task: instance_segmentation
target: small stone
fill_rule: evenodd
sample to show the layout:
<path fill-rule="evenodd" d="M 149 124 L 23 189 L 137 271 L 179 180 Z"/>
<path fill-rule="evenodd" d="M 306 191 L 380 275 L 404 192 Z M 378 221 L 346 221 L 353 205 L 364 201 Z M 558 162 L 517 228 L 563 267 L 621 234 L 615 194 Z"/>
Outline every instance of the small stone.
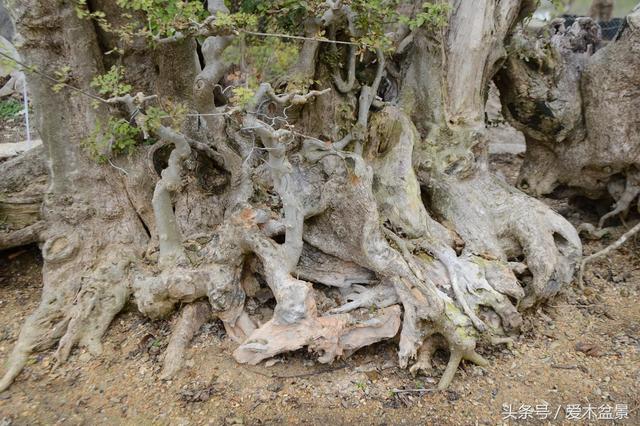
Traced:
<path fill-rule="evenodd" d="M 267 389 L 272 392 L 276 392 L 275 393 L 279 392 L 282 388 L 283 387 L 281 383 L 275 382 L 273 383 L 269 383 L 271 384 L 267 385 Z"/>
<path fill-rule="evenodd" d="M 373 382 L 374 382 L 380 379 L 381 375 L 376 371 L 370 371 L 365 373 L 369 380 Z"/>
<path fill-rule="evenodd" d="M 79 361 L 83 362 L 87 362 L 91 360 L 92 357 L 91 357 L 90 353 L 86 352 L 83 352 L 79 357 Z"/>

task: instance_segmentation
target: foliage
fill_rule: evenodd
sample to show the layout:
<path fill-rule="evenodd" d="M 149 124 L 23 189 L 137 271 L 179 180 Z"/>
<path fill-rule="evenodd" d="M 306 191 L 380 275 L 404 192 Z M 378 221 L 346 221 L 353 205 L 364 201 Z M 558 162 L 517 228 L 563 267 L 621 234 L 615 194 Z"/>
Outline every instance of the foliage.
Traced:
<path fill-rule="evenodd" d="M 230 100 L 234 104 L 239 106 L 244 107 L 252 100 L 255 95 L 254 90 L 242 86 L 240 86 L 233 89 L 233 95 Z"/>
<path fill-rule="evenodd" d="M 176 0 L 117 0 L 116 3 L 125 10 L 138 11 L 144 12 L 147 18 L 148 26 L 148 32 L 153 36 L 160 36 L 164 37 L 173 35 L 177 32 L 185 29 L 191 26 L 194 22 L 198 22 L 204 19 L 207 15 L 202 1 Z"/>
<path fill-rule="evenodd" d="M 109 132 L 112 138 L 111 141 L 111 150 L 116 153 L 131 153 L 137 144 L 137 139 L 140 134 L 140 129 L 131 125 L 128 121 L 111 117 L 108 122 L 108 126 Z"/>
<path fill-rule="evenodd" d="M 104 12 L 99 10 L 91 12 L 87 5 L 87 0 L 77 0 L 76 13 L 80 18 L 93 20 L 105 31 L 114 33 L 125 41 L 130 41 L 133 36 L 141 36 L 151 38 L 155 38 L 171 36 L 190 27 L 195 23 L 201 22 L 208 14 L 203 6 L 203 2 L 198 0 L 116 0 L 116 4 L 123 9 L 122 17 L 130 22 L 118 28 L 114 28 L 107 20 Z M 133 15 L 143 13 L 146 21 L 142 22 L 137 21 Z"/>
<path fill-rule="evenodd" d="M 187 104 L 179 103 L 165 102 L 163 109 L 151 107 L 146 109 L 145 113 L 148 118 L 150 111 L 152 117 L 156 116 L 162 120 L 162 124 L 177 129 L 181 127 L 187 117 L 188 109 Z M 152 126 L 151 130 L 153 130 Z"/>
<path fill-rule="evenodd" d="M 244 63 L 246 73 L 247 85 L 255 89 L 262 81 L 272 81 L 285 74 L 288 69 L 295 63 L 298 57 L 299 47 L 298 43 L 286 41 L 279 38 L 267 37 L 269 38 L 245 37 L 244 40 L 239 38 L 230 46 L 224 52 L 224 60 L 230 63 Z M 242 45 L 243 41 L 246 45 L 243 49 Z"/>
<path fill-rule="evenodd" d="M 151 106 L 145 110 L 145 114 L 144 125 L 147 131 L 153 131 L 157 129 L 162 125 L 162 121 L 169 116 L 165 111 L 157 107 Z"/>
<path fill-rule="evenodd" d="M 214 24 L 216 28 L 232 30 L 244 29 L 249 30 L 256 30 L 258 23 L 258 17 L 252 14 L 241 12 L 230 14 L 218 12 L 215 19 Z"/>
<path fill-rule="evenodd" d="M 54 72 L 55 77 L 58 82 L 52 86 L 52 91 L 55 93 L 59 93 L 69 80 L 70 79 L 71 69 L 69 66 L 64 66 Z"/>
<path fill-rule="evenodd" d="M 396 0 L 352 0 L 351 7 L 353 11 L 356 15 L 354 24 L 360 36 L 356 37 L 356 41 L 368 48 L 381 48 L 385 51 L 392 43 L 385 34 L 384 28 L 385 24 L 397 20 L 397 14 L 395 10 Z"/>
<path fill-rule="evenodd" d="M 0 101 L 0 119 L 4 120 L 13 118 L 20 114 L 24 110 L 24 106 L 20 101 L 11 98 L 6 100 Z"/>
<path fill-rule="evenodd" d="M 400 20 L 405 22 L 409 27 L 412 30 L 422 27 L 426 25 L 432 28 L 444 28 L 448 23 L 448 16 L 450 9 L 449 3 L 422 3 L 422 11 L 416 15 L 414 19 L 408 19 L 404 17 L 400 17 Z"/>
<path fill-rule="evenodd" d="M 239 6 L 240 11 L 256 16 L 259 20 L 262 28 L 269 31 L 281 31 L 287 33 L 295 33 L 300 31 L 305 20 L 308 16 L 317 15 L 321 7 L 325 5 L 325 0 L 274 0 L 270 1 L 258 0 L 241 0 Z"/>
<path fill-rule="evenodd" d="M 110 117 L 105 127 L 101 122 L 97 122 L 96 126 L 88 138 L 83 141 L 83 147 L 91 157 L 99 163 L 103 163 L 107 161 L 110 153 L 119 154 L 131 154 L 134 150 L 138 143 L 141 132 L 140 129 L 132 125 L 127 121 L 121 118 Z"/>
<path fill-rule="evenodd" d="M 97 88 L 99 94 L 109 97 L 123 96 L 131 92 L 132 86 L 123 82 L 125 72 L 123 67 L 114 65 L 106 74 L 95 76 L 91 83 L 91 87 Z"/>
<path fill-rule="evenodd" d="M 107 31 L 111 29 L 111 25 L 109 23 L 106 18 L 106 14 L 102 11 L 97 11 L 91 12 L 88 7 L 87 0 L 77 0 L 76 8 L 76 13 L 79 18 L 84 19 L 89 19 L 93 20 L 103 29 Z"/>

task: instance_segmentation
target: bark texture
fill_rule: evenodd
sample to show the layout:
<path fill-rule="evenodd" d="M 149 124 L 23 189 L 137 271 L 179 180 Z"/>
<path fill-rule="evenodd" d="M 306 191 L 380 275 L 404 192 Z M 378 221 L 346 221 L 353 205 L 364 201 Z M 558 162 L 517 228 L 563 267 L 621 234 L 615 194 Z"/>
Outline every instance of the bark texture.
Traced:
<path fill-rule="evenodd" d="M 637 93 L 640 83 L 640 10 L 637 6 L 628 17 L 616 40 L 605 45 L 601 43 L 599 26 L 589 18 L 579 18 L 570 27 L 561 19 L 553 22 L 549 29 L 550 37 L 536 38 L 521 33 L 514 36 L 511 43 L 514 54 L 510 56 L 496 79 L 503 101 L 505 115 L 513 125 L 525 134 L 527 142 L 527 153 L 519 178 L 519 187 L 535 195 L 548 194 L 558 188 L 565 188 L 574 194 L 578 193 L 593 198 L 611 197 L 616 202 L 611 213 L 602 218 L 600 226 L 610 217 L 627 211 L 637 196 L 638 162 L 640 151 L 640 98 Z"/>
<path fill-rule="evenodd" d="M 138 62 L 139 72 L 151 79 L 138 88 L 158 92 L 112 98 L 97 111 L 80 95 L 52 94 L 43 80 L 29 77 L 51 169 L 43 213 L 48 229 L 42 234 L 45 284 L 42 304 L 25 323 L 0 388 L 6 388 L 21 370 L 28 354 L 59 342 L 57 357 L 62 363 L 77 343 L 99 353 L 99 338 L 129 297 L 142 313 L 156 319 L 181 311 L 166 354 L 163 378 L 178 372 L 186 345 L 201 324 L 212 317 L 222 320 L 229 336 L 239 343 L 233 355 L 238 362 L 254 364 L 284 352 L 306 347 L 326 363 L 399 333 L 399 364 L 415 373 L 431 368 L 430 357 L 437 348 L 449 349 L 450 360 L 438 387 L 448 387 L 461 360 L 487 364 L 475 349 L 480 342 L 503 343 L 520 328 L 522 310 L 550 297 L 570 281 L 582 248 L 574 228 L 547 207 L 488 173 L 484 105 L 489 83 L 507 55 L 503 43 L 534 2 L 514 0 L 451 1 L 446 26 L 411 30 L 400 23 L 389 28 L 396 52 L 388 56 L 380 50 L 357 57 L 353 47 L 306 40 L 291 75 L 303 75 L 303 89 L 288 81 L 262 84 L 245 106 L 215 106 L 214 89 L 227 70 L 221 56 L 230 40 L 213 32 L 203 45 L 204 68 L 195 62 L 193 39 L 175 37 L 134 55 L 151 55 L 152 60 Z M 108 45 L 108 36 L 97 34 L 90 22 L 78 19 L 70 2 L 55 6 L 29 1 L 12 3 L 27 60 L 43 69 L 71 64 L 76 85 L 83 87 L 106 66 L 98 45 Z M 129 157 L 111 156 L 107 165 L 95 165 L 80 148 L 80 141 L 102 114 L 121 112 L 143 127 L 147 106 L 174 95 L 186 101 L 191 113 L 179 130 L 161 124 L 149 132 L 159 141 Z M 328 1 L 325 13 L 307 23 L 308 32 L 321 27 L 344 42 L 357 34 L 355 12 L 341 2 Z M 248 298 L 276 301 L 272 318 L 260 324 L 245 309 Z M 347 58 L 343 67 L 323 61 L 327 53 Z M 420 11 L 422 1 L 402 8 L 410 18 Z M 225 11 L 222 2 L 209 2 L 211 12 Z"/>

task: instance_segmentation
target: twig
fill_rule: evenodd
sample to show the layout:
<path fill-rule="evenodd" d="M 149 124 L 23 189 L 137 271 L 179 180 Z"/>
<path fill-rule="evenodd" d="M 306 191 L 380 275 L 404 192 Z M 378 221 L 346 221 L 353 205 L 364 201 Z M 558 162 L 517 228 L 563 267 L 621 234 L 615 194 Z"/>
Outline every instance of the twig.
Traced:
<path fill-rule="evenodd" d="M 125 175 L 128 176 L 128 172 L 124 169 L 116 165 L 112 162 L 110 158 L 109 157 L 108 161 L 111 166 L 116 169 L 120 171 Z"/>
<path fill-rule="evenodd" d="M 576 365 L 564 365 L 552 364 L 551 366 L 552 368 L 569 370 L 576 369 L 579 367 Z"/>
<path fill-rule="evenodd" d="M 585 288 L 584 287 L 583 282 L 583 276 L 585 267 L 587 263 L 597 258 L 605 255 L 618 248 L 624 244 L 625 242 L 639 231 L 640 231 L 640 222 L 632 228 L 621 236 L 618 240 L 604 249 L 597 252 L 585 258 L 581 262 L 580 267 L 578 273 L 578 284 L 581 289 Z"/>
<path fill-rule="evenodd" d="M 440 389 L 432 388 L 428 388 L 418 389 L 420 388 L 412 389 L 399 389 L 395 388 L 391 390 L 394 393 L 417 393 L 434 392 L 438 392 L 439 390 Z"/>
<path fill-rule="evenodd" d="M 61 84 L 70 89 L 85 95 L 95 100 L 105 103 L 107 103 L 107 100 L 85 91 L 74 86 L 68 84 L 62 81 L 35 69 L 35 67 L 26 64 L 20 61 L 15 59 L 8 55 L 0 51 L 0 56 L 4 57 L 17 64 L 21 66 L 25 71 L 33 73 L 43 77 L 57 84 Z"/>
<path fill-rule="evenodd" d="M 346 45 L 357 46 L 361 44 L 352 42 L 337 40 L 332 40 L 323 38 L 319 38 L 300 36 L 282 34 L 258 32 L 245 30 L 239 31 L 249 35 L 268 37 L 273 37 L 293 39 L 300 40 L 315 41 L 320 42 Z"/>

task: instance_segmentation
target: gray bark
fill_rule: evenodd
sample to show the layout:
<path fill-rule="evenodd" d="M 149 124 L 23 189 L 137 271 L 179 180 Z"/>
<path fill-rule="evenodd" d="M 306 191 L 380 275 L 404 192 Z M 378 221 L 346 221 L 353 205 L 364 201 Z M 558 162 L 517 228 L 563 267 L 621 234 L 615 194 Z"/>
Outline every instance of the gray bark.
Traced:
<path fill-rule="evenodd" d="M 450 361 L 438 387 L 448 387 L 462 359 L 486 365 L 475 349 L 480 342 L 504 342 L 522 323 L 521 310 L 549 298 L 570 281 L 582 247 L 573 227 L 543 204 L 498 181 L 487 170 L 484 106 L 488 84 L 505 57 L 504 40 L 532 4 L 517 0 L 452 1 L 448 27 L 438 29 L 400 27 L 394 38 L 398 55 L 363 55 L 360 67 L 372 69 L 355 81 L 351 48 L 305 40 L 300 59 L 289 75 L 302 75 L 303 91 L 277 93 L 268 83 L 261 85 L 253 100 L 243 108 L 216 107 L 212 89 L 227 69 L 219 57 L 229 40 L 212 32 L 206 44 L 204 70 L 194 64 L 194 42 L 186 35 L 165 40 L 154 50 L 137 49 L 129 59 L 148 53 L 153 59 L 139 62 L 139 74 L 154 80 L 136 83 L 136 90 L 157 90 L 160 98 L 178 97 L 186 102 L 192 113 L 179 130 L 161 126 L 151 132 L 160 142 L 129 157 L 113 157 L 108 165 L 95 165 L 81 149 L 79 143 L 96 121 L 121 107 L 140 124 L 146 118 L 145 103 L 155 98 L 123 96 L 94 111 L 81 95 L 55 94 L 34 75 L 30 79 L 51 171 L 43 213 L 48 229 L 42 236 L 45 262 L 43 302 L 24 325 L 0 388 L 6 388 L 20 371 L 29 353 L 59 342 L 57 357 L 62 363 L 77 343 L 98 353 L 100 336 L 131 294 L 140 312 L 153 318 L 171 315 L 179 305 L 183 307 L 164 364 L 165 377 L 178 371 L 187 342 L 210 313 L 222 321 L 230 337 L 239 343 L 233 355 L 239 362 L 254 363 L 307 345 L 323 363 L 399 333 L 399 362 L 404 367 L 417 358 L 411 372 L 427 369 L 434 348 L 450 349 Z M 109 37 L 76 17 L 70 4 L 57 7 L 30 0 L 11 4 L 25 43 L 22 56 L 45 71 L 63 64 L 73 66 L 75 85 L 88 87 L 89 79 L 105 67 L 97 41 L 109 46 Z M 245 300 L 255 294 L 255 275 L 260 275 L 277 303 L 272 319 L 260 325 L 245 310 Z M 339 2 L 329 2 L 330 12 L 308 23 L 308 30 L 325 25 L 336 34 L 356 34 L 353 11 Z M 375 98 L 384 78 L 396 78 L 401 93 L 394 106 Z M 318 61 L 325 49 L 344 49 L 348 69 L 339 71 Z M 340 288 L 344 297 L 330 303 L 320 303 L 327 285 Z M 307 77 L 314 77 L 319 90 L 312 90 Z M 522 275 L 523 289 L 514 271 Z"/>
<path fill-rule="evenodd" d="M 640 97 L 637 97 L 640 78 L 640 9 L 636 8 L 627 18 L 624 28 L 617 40 L 602 46 L 599 37 L 599 26 L 588 18 L 579 19 L 567 29 L 562 19 L 552 24 L 550 38 L 534 40 L 524 35 L 514 37 L 511 44 L 522 53 L 511 55 L 496 80 L 505 106 L 505 115 L 513 125 L 525 134 L 527 143 L 526 158 L 519 177 L 519 186 L 536 195 L 547 194 L 557 189 L 567 188 L 570 194 L 581 194 L 593 198 L 612 197 L 616 203 L 611 213 L 602 218 L 600 226 L 610 217 L 627 211 L 637 197 L 638 161 L 640 153 Z"/>

